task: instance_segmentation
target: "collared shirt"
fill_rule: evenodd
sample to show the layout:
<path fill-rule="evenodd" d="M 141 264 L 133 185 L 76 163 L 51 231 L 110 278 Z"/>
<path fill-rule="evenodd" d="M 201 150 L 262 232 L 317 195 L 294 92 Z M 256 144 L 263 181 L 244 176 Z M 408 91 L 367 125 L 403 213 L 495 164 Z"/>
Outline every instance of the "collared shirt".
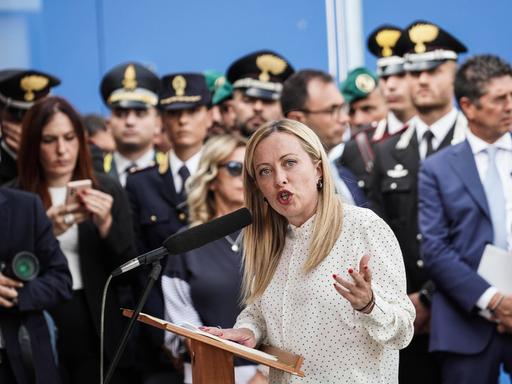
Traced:
<path fill-rule="evenodd" d="M 405 125 L 409 124 L 413 121 L 414 117 L 413 117 L 406 122 L 405 123 L 399 120 L 393 112 L 389 112 L 387 116 L 387 128 L 390 135 L 393 135 L 403 129 Z"/>
<path fill-rule="evenodd" d="M 475 135 L 471 131 L 467 131 L 467 138 L 474 156 L 479 176 L 482 184 L 488 168 L 489 162 L 489 158 L 486 149 L 492 145 L 498 148 L 496 155 L 496 163 L 502 184 L 506 205 L 506 217 L 508 241 L 508 250 L 512 252 L 512 138 L 510 133 L 506 133 L 502 137 L 492 144 L 486 142 Z M 493 296 L 498 290 L 494 287 L 490 287 L 484 293 L 477 302 L 477 306 L 482 309 L 486 308 Z"/>
<path fill-rule="evenodd" d="M 149 150 L 136 160 L 131 160 L 125 157 L 116 151 L 113 155 L 116 168 L 120 183 L 124 187 L 125 187 L 129 169 L 133 167 L 142 169 L 153 165 L 154 161 L 155 154 L 155 150 L 152 148 Z"/>
<path fill-rule="evenodd" d="M 341 142 L 330 150 L 328 153 L 328 159 L 332 162 L 336 161 L 339 157 L 340 158 L 343 153 L 345 144 L 345 142 Z"/>
<path fill-rule="evenodd" d="M 415 125 L 416 133 L 419 146 L 419 150 L 420 158 L 423 159 L 426 157 L 427 149 L 427 144 L 423 137 L 426 131 L 430 129 L 433 134 L 432 145 L 433 149 L 437 150 L 451 129 L 455 124 L 458 117 L 458 112 L 454 107 L 451 111 L 431 125 L 429 126 L 417 116 L 413 120 Z"/>
<path fill-rule="evenodd" d="M 174 150 L 171 149 L 169 159 L 171 172 L 172 172 L 173 179 L 176 192 L 182 191 L 182 179 L 178 172 L 183 165 L 186 165 L 189 171 L 191 176 L 197 172 L 199 166 L 199 162 L 202 154 L 202 149 L 187 160 L 185 162 L 178 158 Z"/>
<path fill-rule="evenodd" d="M 271 345 L 291 351 L 304 357 L 303 369 L 307 377 L 300 378 L 271 368 L 269 382 L 293 384 L 334 383 L 398 383 L 398 350 L 408 345 L 413 335 L 414 308 L 406 293 L 406 276 L 400 247 L 391 229 L 372 210 L 343 205 L 343 230 L 329 253 L 317 267 L 308 273 L 304 274 L 304 265 L 308 261 L 314 223 L 314 216 L 300 227 L 290 226 L 282 253 L 272 278 L 263 294 L 241 312 L 233 328 L 247 328 L 253 331 L 258 342 L 264 341 Z M 353 310 L 348 301 L 338 294 L 327 277 L 335 273 L 341 273 L 344 278 L 349 279 L 347 269 L 358 265 L 363 254 L 371 254 L 372 283 L 376 305 L 370 314 L 366 315 Z M 338 357 L 342 350 L 343 358 Z"/>

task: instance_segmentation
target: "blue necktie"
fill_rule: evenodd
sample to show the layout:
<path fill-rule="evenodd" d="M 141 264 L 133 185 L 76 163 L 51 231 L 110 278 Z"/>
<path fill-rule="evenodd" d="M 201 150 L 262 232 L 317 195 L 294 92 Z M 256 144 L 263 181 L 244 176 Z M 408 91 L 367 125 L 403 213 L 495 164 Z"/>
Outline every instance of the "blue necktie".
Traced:
<path fill-rule="evenodd" d="M 496 155 L 498 148 L 490 145 L 486 150 L 488 157 L 488 168 L 484 178 L 483 186 L 487 197 L 487 200 L 490 211 L 494 235 L 494 245 L 507 250 L 506 210 L 506 203 L 502 184 L 496 163 Z"/>

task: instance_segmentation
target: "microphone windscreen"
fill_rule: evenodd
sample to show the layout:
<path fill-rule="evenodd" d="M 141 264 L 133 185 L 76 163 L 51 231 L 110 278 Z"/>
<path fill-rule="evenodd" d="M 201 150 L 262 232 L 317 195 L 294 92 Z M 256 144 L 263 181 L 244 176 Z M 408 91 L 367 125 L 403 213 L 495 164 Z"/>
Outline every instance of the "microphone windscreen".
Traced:
<path fill-rule="evenodd" d="M 207 223 L 196 226 L 182 232 L 174 234 L 164 241 L 163 246 L 168 250 L 169 254 L 180 254 L 200 247 L 206 244 L 219 239 L 239 230 L 252 223 L 252 217 L 250 211 L 246 208 L 242 208 L 229 214 L 222 216 Z"/>

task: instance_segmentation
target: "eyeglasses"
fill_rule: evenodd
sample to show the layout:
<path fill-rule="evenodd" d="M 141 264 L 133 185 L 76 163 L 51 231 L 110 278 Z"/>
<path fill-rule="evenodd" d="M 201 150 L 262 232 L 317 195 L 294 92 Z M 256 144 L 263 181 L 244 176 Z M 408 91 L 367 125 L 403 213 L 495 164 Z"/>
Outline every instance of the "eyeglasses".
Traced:
<path fill-rule="evenodd" d="M 314 110 L 302 109 L 301 111 L 308 114 L 325 114 L 329 115 L 333 119 L 337 119 L 342 115 L 348 115 L 349 111 L 349 105 L 346 103 L 339 105 L 334 105 L 328 108 L 321 110 Z"/>
<path fill-rule="evenodd" d="M 236 161 L 228 161 L 227 163 L 219 165 L 219 168 L 225 167 L 230 175 L 234 177 L 239 176 L 242 174 L 243 168 L 243 163 Z"/>

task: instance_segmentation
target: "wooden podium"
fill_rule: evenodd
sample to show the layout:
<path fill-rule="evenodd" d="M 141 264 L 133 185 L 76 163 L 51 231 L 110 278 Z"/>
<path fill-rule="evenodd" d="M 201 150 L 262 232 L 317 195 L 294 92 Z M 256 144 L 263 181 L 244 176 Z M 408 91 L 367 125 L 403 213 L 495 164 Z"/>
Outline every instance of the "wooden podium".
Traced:
<path fill-rule="evenodd" d="M 234 374 L 233 355 L 304 378 L 304 374 L 300 369 L 303 362 L 303 357 L 287 352 L 271 346 L 263 346 L 260 350 L 270 355 L 277 357 L 277 360 L 271 359 L 261 355 L 248 349 L 244 349 L 233 343 L 228 344 L 197 333 L 195 331 L 184 328 L 149 315 L 141 313 L 138 318 L 138 321 L 176 334 L 190 339 L 192 374 L 194 384 L 235 384 Z M 127 317 L 132 317 L 133 310 L 123 309 L 123 315 Z"/>

